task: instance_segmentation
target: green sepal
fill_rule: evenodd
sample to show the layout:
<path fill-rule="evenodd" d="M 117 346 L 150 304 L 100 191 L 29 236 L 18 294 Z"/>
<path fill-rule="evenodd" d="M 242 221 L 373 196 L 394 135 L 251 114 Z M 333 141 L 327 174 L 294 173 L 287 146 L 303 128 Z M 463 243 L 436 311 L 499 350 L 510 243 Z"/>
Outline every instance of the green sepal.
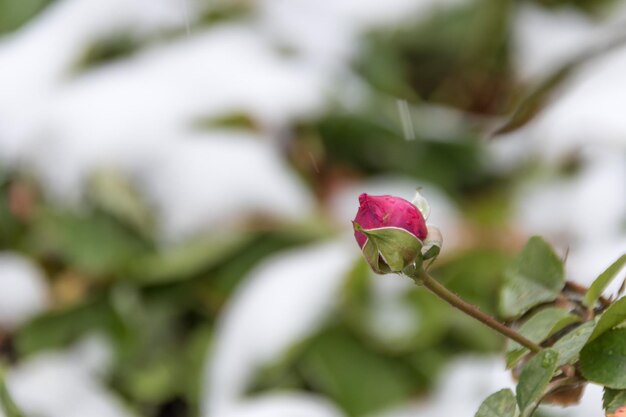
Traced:
<path fill-rule="evenodd" d="M 356 230 L 366 235 L 368 239 L 363 248 L 363 253 L 367 261 L 376 273 L 400 272 L 410 265 L 416 263 L 421 263 L 422 257 L 421 253 L 422 243 L 418 238 L 409 232 L 403 229 L 394 227 L 386 227 L 366 230 L 356 223 L 353 223 Z"/>
<path fill-rule="evenodd" d="M 441 251 L 443 240 L 442 234 L 439 229 L 433 226 L 427 226 L 428 233 L 426 237 L 423 242 L 422 253 L 422 257 L 424 260 L 433 259 L 433 262 Z"/>
<path fill-rule="evenodd" d="M 362 251 L 367 262 L 375 273 L 383 274 L 392 273 L 388 265 L 382 261 L 380 254 L 376 246 L 371 239 L 367 239 L 366 243 L 362 249 Z"/>
<path fill-rule="evenodd" d="M 422 256 L 424 260 L 426 260 L 437 257 L 441 251 L 441 247 L 436 245 L 432 245 Z"/>

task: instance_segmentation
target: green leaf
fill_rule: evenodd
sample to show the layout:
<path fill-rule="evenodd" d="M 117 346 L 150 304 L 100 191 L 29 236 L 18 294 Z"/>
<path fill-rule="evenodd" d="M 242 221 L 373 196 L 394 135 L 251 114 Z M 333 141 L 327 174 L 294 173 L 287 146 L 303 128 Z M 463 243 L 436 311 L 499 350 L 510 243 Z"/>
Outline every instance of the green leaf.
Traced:
<path fill-rule="evenodd" d="M 388 227 L 366 230 L 355 224 L 355 229 L 365 234 L 374 245 L 392 272 L 399 272 L 419 259 L 421 259 L 421 253 L 422 243 L 418 238 L 404 229 L 393 227 Z M 369 252 L 366 256 L 369 263 L 372 256 Z"/>
<path fill-rule="evenodd" d="M 181 281 L 187 279 L 194 274 L 212 267 L 230 257 L 243 248 L 252 241 L 253 235 L 244 233 L 230 233 L 205 236 L 163 250 L 157 253 L 149 253 L 136 259 L 129 268 L 127 276 L 135 281 L 149 284 Z"/>
<path fill-rule="evenodd" d="M 496 315 L 498 311 L 498 299 L 497 295 L 502 285 L 503 272 L 510 263 L 512 258 L 508 254 L 495 250 L 473 249 L 460 252 L 437 265 L 436 272 L 438 279 L 449 289 L 465 300 L 475 305 L 488 314 Z"/>
<path fill-rule="evenodd" d="M 517 403 L 520 409 L 522 417 L 530 416 L 545 393 L 546 388 L 557 368 L 559 360 L 559 353 L 551 349 L 547 349 L 540 352 L 527 363 L 522 370 L 519 379 L 516 392 Z"/>
<path fill-rule="evenodd" d="M 559 362 L 558 367 L 569 363 L 575 362 L 581 349 L 585 346 L 597 323 L 597 319 L 584 323 L 574 330 L 557 341 L 551 348 L 559 353 Z"/>
<path fill-rule="evenodd" d="M 135 402 L 146 403 L 157 403 L 178 396 L 193 399 L 196 395 L 198 388 L 204 355 L 209 344 L 211 335 L 211 330 L 209 326 L 201 326 L 186 334 L 175 333 L 183 342 L 172 343 L 172 336 L 169 332 L 168 326 L 164 326 L 160 331 L 151 330 L 144 334 L 133 333 L 132 343 L 128 343 L 124 352 L 123 359 L 118 365 L 114 374 L 116 385 L 129 397 Z M 151 348 L 150 345 L 159 345 Z"/>
<path fill-rule="evenodd" d="M 17 29 L 50 5 L 54 3 L 55 0 L 23 0 L 19 1 L 5 0 L 0 0 L 0 34 L 4 34 Z"/>
<path fill-rule="evenodd" d="M 514 395 L 510 389 L 504 389 L 492 394 L 484 400 L 474 417 L 515 417 L 517 410 L 516 400 Z"/>
<path fill-rule="evenodd" d="M 604 387 L 603 403 L 603 407 L 606 413 L 613 413 L 619 408 L 626 405 L 626 390 L 617 390 L 606 387 Z"/>
<path fill-rule="evenodd" d="M 520 328 L 518 332 L 528 339 L 536 343 L 540 343 L 548 337 L 562 329 L 566 326 L 579 320 L 579 318 L 564 309 L 554 307 L 550 307 L 540 311 L 524 323 Z M 506 355 L 507 369 L 512 367 L 529 351 L 516 342 L 511 342 Z"/>
<path fill-rule="evenodd" d="M 537 116 L 555 96 L 555 91 L 558 91 L 558 87 L 569 78 L 574 71 L 583 61 L 579 58 L 562 66 L 543 80 L 536 86 L 518 103 L 516 108 L 507 121 L 494 132 L 494 136 L 514 131 L 527 124 Z"/>
<path fill-rule="evenodd" d="M 549 244 L 537 236 L 531 238 L 511 266 L 505 272 L 504 285 L 500 294 L 500 311 L 503 316 L 509 318 L 518 317 L 529 309 L 540 303 L 554 300 L 560 292 L 564 284 L 564 271 L 562 262 L 552 249 Z"/>
<path fill-rule="evenodd" d="M 581 53 L 566 61 L 559 67 L 542 80 L 525 96 L 516 104 L 516 108 L 505 124 L 498 128 L 493 134 L 496 135 L 514 131 L 525 125 L 535 118 L 554 98 L 560 87 L 571 78 L 582 65 L 599 55 L 604 54 L 608 52 L 615 47 L 621 44 L 621 42 L 610 42 L 603 45 L 585 49 Z M 591 2 L 588 4 L 595 4 L 599 2 Z"/>
<path fill-rule="evenodd" d="M 48 311 L 30 321 L 18 329 L 15 335 L 15 344 L 19 355 L 29 355 L 47 349 L 64 347 L 90 332 L 98 331 L 103 332 L 114 330 L 119 323 L 103 293 L 93 298 L 88 299 L 83 303 L 61 310 L 54 310 Z"/>
<path fill-rule="evenodd" d="M 593 307 L 603 291 L 607 286 L 618 274 L 626 264 L 626 254 L 624 254 L 612 264 L 599 276 L 595 279 L 585 295 L 583 302 L 587 307 L 591 308 Z"/>
<path fill-rule="evenodd" d="M 91 176 L 87 193 L 89 200 L 97 207 L 108 213 L 121 222 L 129 226 L 138 232 L 149 237 L 154 222 L 151 213 L 149 209 L 140 196 L 135 187 L 122 175 L 117 171 L 106 169 L 100 169 Z"/>
<path fill-rule="evenodd" d="M 333 112 L 322 120 L 318 126 L 320 135 L 324 149 L 337 161 L 361 168 L 366 173 L 379 173 L 409 175 L 422 181 L 438 185 L 451 192 L 458 192 L 458 186 L 473 182 L 485 175 L 486 171 L 480 162 L 481 150 L 480 144 L 463 124 L 462 131 L 447 132 L 444 136 L 454 139 L 462 138 L 464 140 L 452 140 L 448 141 L 434 140 L 425 133 L 417 132 L 419 140 L 407 141 L 402 134 L 399 124 L 396 130 L 390 124 L 390 119 L 381 113 L 379 104 L 373 113 L 368 111 L 356 116 L 352 113 L 348 115 Z M 413 125 L 418 128 L 433 120 L 424 117 L 424 123 Z M 395 101 L 393 107 L 394 118 L 398 115 Z"/>
<path fill-rule="evenodd" d="M 590 342 L 597 338 L 605 332 L 616 326 L 617 326 L 626 320 L 626 297 L 624 297 L 611 304 L 607 309 L 600 317 L 598 324 L 595 328 L 594 331 L 589 339 Z"/>
<path fill-rule="evenodd" d="M 405 401 L 411 396 L 414 382 L 405 362 L 381 355 L 369 349 L 361 341 L 356 339 L 342 328 L 335 328 L 324 332 L 313 341 L 305 353 L 299 368 L 306 381 L 307 385 L 333 399 L 351 416 L 370 415 Z"/>
<path fill-rule="evenodd" d="M 152 243 L 124 227 L 113 219 L 100 213 L 74 212 L 66 212 L 49 209 L 44 209 L 39 212 L 35 218 L 28 241 L 37 255 L 57 258 L 84 272 L 98 276 L 124 271 L 139 257 L 152 250 Z"/>
<path fill-rule="evenodd" d="M 582 374 L 589 380 L 608 387 L 616 389 L 626 389 L 626 329 L 622 328 L 607 331 L 585 346 L 580 353 L 580 366 Z"/>

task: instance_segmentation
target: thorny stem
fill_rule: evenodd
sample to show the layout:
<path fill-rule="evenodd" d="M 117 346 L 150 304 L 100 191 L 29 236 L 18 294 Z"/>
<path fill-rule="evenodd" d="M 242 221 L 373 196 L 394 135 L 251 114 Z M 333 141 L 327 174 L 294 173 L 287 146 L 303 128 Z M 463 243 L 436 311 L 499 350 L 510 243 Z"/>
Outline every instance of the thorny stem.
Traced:
<path fill-rule="evenodd" d="M 543 349 L 539 345 L 529 340 L 514 330 L 506 326 L 491 316 L 483 312 L 477 307 L 465 301 L 455 294 L 447 289 L 424 270 L 420 268 L 420 270 L 416 270 L 415 273 L 410 275 L 417 283 L 423 285 L 436 295 L 451 305 L 476 319 L 506 337 L 515 341 L 533 352 L 539 352 Z"/>

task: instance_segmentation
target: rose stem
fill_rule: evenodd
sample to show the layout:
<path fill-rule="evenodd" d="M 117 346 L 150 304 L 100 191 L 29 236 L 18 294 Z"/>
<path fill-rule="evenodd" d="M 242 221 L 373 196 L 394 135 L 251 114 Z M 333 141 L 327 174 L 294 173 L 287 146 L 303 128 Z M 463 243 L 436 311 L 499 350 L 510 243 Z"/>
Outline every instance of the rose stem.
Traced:
<path fill-rule="evenodd" d="M 485 324 L 501 334 L 513 340 L 532 351 L 537 352 L 543 350 L 539 345 L 529 340 L 514 330 L 501 323 L 491 316 L 483 312 L 473 305 L 465 301 L 455 294 L 450 291 L 437 281 L 423 269 L 416 274 L 416 283 L 421 283 L 433 293 L 454 307 L 460 310 Z"/>

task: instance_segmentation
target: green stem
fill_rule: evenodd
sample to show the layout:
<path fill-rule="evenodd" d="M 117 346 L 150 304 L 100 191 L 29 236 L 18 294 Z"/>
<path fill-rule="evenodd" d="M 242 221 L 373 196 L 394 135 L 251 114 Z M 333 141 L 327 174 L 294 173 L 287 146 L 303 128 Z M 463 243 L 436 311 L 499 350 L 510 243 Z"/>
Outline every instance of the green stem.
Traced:
<path fill-rule="evenodd" d="M 491 316 L 483 312 L 473 305 L 465 301 L 458 296 L 447 289 L 424 270 L 421 269 L 411 276 L 416 282 L 423 285 L 436 295 L 451 305 L 483 323 L 494 330 L 508 338 L 513 340 L 532 351 L 537 352 L 543 350 L 539 345 L 529 340 L 514 330 L 501 323 Z"/>

